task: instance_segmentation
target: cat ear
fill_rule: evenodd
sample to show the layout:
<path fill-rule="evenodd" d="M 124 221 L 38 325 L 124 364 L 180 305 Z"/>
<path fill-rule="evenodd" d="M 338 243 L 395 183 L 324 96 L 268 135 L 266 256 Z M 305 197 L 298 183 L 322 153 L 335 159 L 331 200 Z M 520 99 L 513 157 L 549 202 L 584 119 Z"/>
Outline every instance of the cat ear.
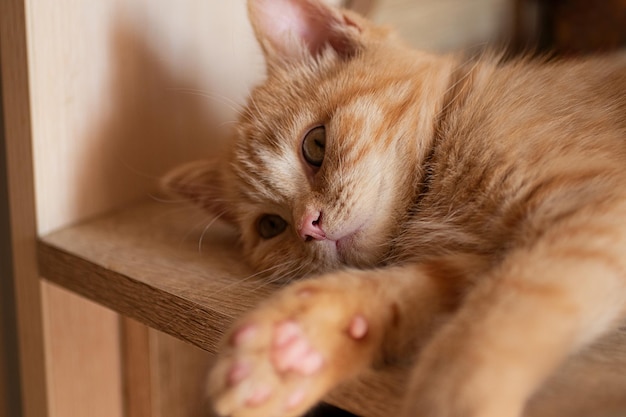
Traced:
<path fill-rule="evenodd" d="M 161 187 L 164 191 L 184 197 L 207 211 L 214 216 L 231 224 L 235 224 L 235 218 L 232 210 L 232 206 L 228 204 L 228 193 L 224 182 L 222 165 L 216 160 L 201 160 L 184 164 L 174 169 L 165 175 L 161 180 Z"/>
<path fill-rule="evenodd" d="M 248 13 L 257 38 L 269 63 L 294 61 L 317 55 L 322 52 L 324 48 L 330 46 L 343 58 L 348 58 L 354 55 L 362 46 L 360 40 L 360 34 L 362 30 L 359 17 L 349 12 L 332 7 L 319 0 L 248 0 Z"/>

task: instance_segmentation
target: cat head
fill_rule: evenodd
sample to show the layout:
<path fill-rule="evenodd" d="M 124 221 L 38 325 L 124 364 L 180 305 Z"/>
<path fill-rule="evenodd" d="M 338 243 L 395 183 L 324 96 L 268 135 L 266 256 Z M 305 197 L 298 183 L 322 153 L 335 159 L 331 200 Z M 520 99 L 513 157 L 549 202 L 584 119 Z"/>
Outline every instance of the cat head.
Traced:
<path fill-rule="evenodd" d="M 378 265 L 389 252 L 406 216 L 423 173 L 421 167 L 432 140 L 435 118 L 448 82 L 450 66 L 446 59 L 410 50 L 389 30 L 380 27 L 349 11 L 331 7 L 318 0 L 248 0 L 248 9 L 251 22 L 267 63 L 267 80 L 253 90 L 239 118 L 235 135 L 224 153 L 211 160 L 194 162 L 176 169 L 165 178 L 165 186 L 194 201 L 213 214 L 234 225 L 240 234 L 245 256 L 254 267 L 271 275 L 302 276 L 347 265 L 361 267 Z"/>

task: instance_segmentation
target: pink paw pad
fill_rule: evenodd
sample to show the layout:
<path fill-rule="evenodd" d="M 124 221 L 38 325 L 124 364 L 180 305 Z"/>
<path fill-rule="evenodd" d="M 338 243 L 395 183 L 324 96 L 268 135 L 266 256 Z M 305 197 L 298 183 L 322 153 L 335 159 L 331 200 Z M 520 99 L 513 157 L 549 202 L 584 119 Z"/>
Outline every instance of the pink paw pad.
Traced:
<path fill-rule="evenodd" d="M 246 400 L 246 405 L 251 406 L 256 406 L 260 405 L 269 399 L 273 391 L 271 387 L 267 386 L 259 387 L 252 391 L 252 394 L 249 395 Z"/>
<path fill-rule="evenodd" d="M 227 377 L 227 382 L 230 387 L 236 385 L 243 380 L 250 374 L 251 370 L 251 366 L 246 363 L 238 362 L 240 363 L 235 363 L 229 371 Z"/>
<path fill-rule="evenodd" d="M 272 357 L 272 361 L 277 370 L 282 372 L 293 371 L 305 375 L 311 375 L 318 371 L 323 365 L 323 356 L 312 348 L 299 325 L 293 321 L 287 321 L 277 325 L 275 330 Z"/>
<path fill-rule="evenodd" d="M 366 336 L 369 326 L 367 320 L 361 315 L 356 315 L 352 320 L 348 328 L 348 333 L 352 338 L 357 339 L 361 339 Z"/>
<path fill-rule="evenodd" d="M 256 335 L 258 330 L 256 325 L 249 324 L 242 327 L 233 333 L 231 337 L 230 342 L 231 346 L 236 347 L 240 346 L 254 339 Z"/>

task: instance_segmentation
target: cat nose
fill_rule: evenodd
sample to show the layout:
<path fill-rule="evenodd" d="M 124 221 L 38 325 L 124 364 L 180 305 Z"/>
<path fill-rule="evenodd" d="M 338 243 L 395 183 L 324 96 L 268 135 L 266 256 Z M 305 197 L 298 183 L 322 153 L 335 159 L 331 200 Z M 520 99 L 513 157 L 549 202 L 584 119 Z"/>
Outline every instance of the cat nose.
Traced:
<path fill-rule="evenodd" d="M 297 228 L 298 233 L 301 238 L 305 241 L 318 240 L 323 240 L 327 237 L 320 224 L 321 218 L 321 213 L 317 211 L 305 213 L 302 219 Z"/>

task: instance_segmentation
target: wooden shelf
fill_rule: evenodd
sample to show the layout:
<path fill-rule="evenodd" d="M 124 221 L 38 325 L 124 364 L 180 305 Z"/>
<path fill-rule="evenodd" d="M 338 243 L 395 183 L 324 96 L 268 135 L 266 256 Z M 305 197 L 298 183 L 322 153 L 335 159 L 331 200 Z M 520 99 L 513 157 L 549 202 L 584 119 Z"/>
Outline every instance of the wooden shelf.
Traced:
<path fill-rule="evenodd" d="M 55 232 L 40 239 L 38 250 L 40 273 L 44 278 L 125 315 L 213 353 L 222 334 L 237 316 L 270 294 L 274 288 L 252 273 L 243 263 L 238 254 L 235 236 L 224 226 L 215 224 L 207 234 L 203 229 L 208 219 L 199 211 L 152 201 L 140 203 L 109 215 Z M 551 401 L 560 396 L 565 404 L 572 403 L 571 398 L 580 398 L 581 404 L 573 403 L 578 408 L 606 403 L 607 398 L 622 398 L 626 387 L 626 328 L 622 331 L 603 339 L 553 379 L 550 391 Z M 357 414 L 367 417 L 383 417 L 395 414 L 403 391 L 405 372 L 397 368 L 384 371 L 369 372 L 361 378 L 337 389 L 329 396 L 328 401 Z"/>
<path fill-rule="evenodd" d="M 214 353 L 221 336 L 236 317 L 270 294 L 274 288 L 252 273 L 243 263 L 238 255 L 235 237 L 223 226 L 215 224 L 208 233 L 204 233 L 204 215 L 192 208 L 185 209 L 158 202 L 143 202 L 120 211 L 41 237 L 38 248 L 40 273 L 46 279 L 147 325 Z M 392 401 L 391 396 L 398 399 L 401 385 L 396 371 L 370 373 L 360 380 L 339 389 L 329 398 L 330 402 L 361 415 L 371 417 L 386 416 Z"/>
<path fill-rule="evenodd" d="M 260 280 L 255 278 L 237 256 L 235 238 L 218 223 L 202 237 L 202 244 L 199 250 L 202 229 L 198 230 L 198 220 L 204 216 L 193 208 L 183 209 L 159 202 L 144 202 L 106 216 L 58 231 L 41 238 L 38 249 L 40 272 L 44 278 L 134 319 L 214 353 L 221 334 L 237 315 L 251 307 L 272 290 Z"/>

